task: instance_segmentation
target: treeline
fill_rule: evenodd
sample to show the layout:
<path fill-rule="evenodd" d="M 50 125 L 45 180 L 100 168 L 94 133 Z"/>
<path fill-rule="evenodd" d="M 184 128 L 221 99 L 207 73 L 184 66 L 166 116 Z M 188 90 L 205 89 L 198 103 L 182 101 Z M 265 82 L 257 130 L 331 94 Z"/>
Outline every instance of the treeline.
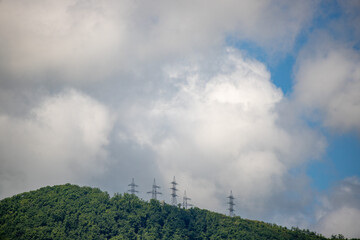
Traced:
<path fill-rule="evenodd" d="M 311 240 L 326 238 L 316 233 L 295 228 L 291 229 L 258 221 L 245 220 L 239 217 L 230 217 L 198 208 L 184 209 L 161 203 L 155 200 L 148 202 L 142 200 L 133 195 L 125 194 L 116 194 L 111 199 L 108 193 L 98 190 L 100 189 L 67 184 L 58 186 L 48 187 L 7 198 L 0 202 L 0 239 L 102 239 L 118 240 L 123 239 L 215 239 L 253 239 L 260 240 L 279 239 L 298 239 Z"/>

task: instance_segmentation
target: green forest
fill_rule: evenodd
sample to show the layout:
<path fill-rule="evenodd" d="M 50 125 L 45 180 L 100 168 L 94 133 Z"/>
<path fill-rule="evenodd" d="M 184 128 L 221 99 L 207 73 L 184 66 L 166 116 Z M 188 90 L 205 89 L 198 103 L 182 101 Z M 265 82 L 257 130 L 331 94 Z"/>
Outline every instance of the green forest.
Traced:
<path fill-rule="evenodd" d="M 38 190 L 24 193 L 0 201 L 0 239 L 109 239 L 113 240 L 126 239 L 213 239 L 247 239 L 251 240 L 288 239 L 302 239 L 307 240 L 327 238 L 313 232 L 296 228 L 290 229 L 272 224 L 235 217 L 230 217 L 217 213 L 197 208 L 185 209 L 159 202 L 155 200 L 145 201 L 131 194 L 116 194 L 111 198 L 108 193 L 95 188 L 67 184 L 42 188 Z M 345 239 L 342 235 L 332 236 L 332 239 Z"/>

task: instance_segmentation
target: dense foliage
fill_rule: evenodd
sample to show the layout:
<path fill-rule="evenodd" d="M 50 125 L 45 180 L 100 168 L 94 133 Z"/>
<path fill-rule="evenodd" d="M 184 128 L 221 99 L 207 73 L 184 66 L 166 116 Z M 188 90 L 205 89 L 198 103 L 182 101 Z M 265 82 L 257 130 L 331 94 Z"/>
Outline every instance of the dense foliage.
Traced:
<path fill-rule="evenodd" d="M 132 195 L 126 194 L 122 195 L 118 194 L 111 198 L 107 193 L 95 188 L 83 187 L 68 184 L 64 185 L 42 188 L 36 191 L 21 194 L 0 201 L 0 239 L 109 239 L 113 240 L 124 239 L 252 239 L 260 240 L 264 239 L 327 239 L 308 230 L 290 229 L 262 222 L 242 219 L 238 217 L 231 218 L 220 214 L 196 208 L 186 210 L 181 208 L 163 204 L 155 200 L 146 202 Z"/>

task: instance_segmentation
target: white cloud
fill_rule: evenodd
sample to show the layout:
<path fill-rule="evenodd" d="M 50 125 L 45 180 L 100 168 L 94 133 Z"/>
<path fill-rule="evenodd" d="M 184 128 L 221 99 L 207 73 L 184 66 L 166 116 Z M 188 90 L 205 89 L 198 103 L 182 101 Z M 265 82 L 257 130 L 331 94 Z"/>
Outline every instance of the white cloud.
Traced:
<path fill-rule="evenodd" d="M 62 95 L 34 107 L 39 101 L 40 95 L 67 87 L 80 88 L 105 100 L 107 104 L 121 105 L 119 116 L 124 122 L 133 120 L 124 113 L 128 103 L 133 106 L 132 111 L 142 110 L 138 102 L 152 103 L 154 96 L 149 86 L 160 86 L 160 90 L 169 96 L 177 86 L 177 79 L 167 78 L 166 86 L 157 83 L 163 65 L 192 58 L 208 59 L 212 67 L 218 64 L 208 56 L 222 50 L 228 36 L 253 41 L 260 46 L 275 52 L 285 52 L 290 50 L 297 35 L 312 17 L 313 4 L 309 1 L 290 4 L 285 1 L 221 1 L 185 1 L 175 4 L 164 1 L 120 1 L 108 0 L 99 2 L 88 0 L 76 0 L 54 1 L 35 0 L 30 4 L 24 0 L 15 1 L 3 0 L 0 4 L 0 44 L 1 100 L 1 118 L 3 135 L 15 140 L 10 144 L 4 136 L 1 140 L 5 155 L 9 155 L 1 164 L 9 171 L 22 172 L 33 165 L 26 165 L 28 157 L 32 161 L 34 154 L 40 155 L 33 166 L 51 155 L 56 163 L 61 158 L 69 159 L 76 154 L 83 154 L 90 159 L 96 159 L 95 155 L 103 152 L 100 143 L 109 130 L 100 121 L 97 130 L 103 131 L 103 135 L 85 137 L 87 130 L 80 128 L 84 125 L 70 125 L 75 121 L 70 118 L 81 113 L 64 113 L 66 122 L 58 122 L 56 115 L 63 115 L 59 109 L 71 109 Z M 277 118 L 277 114 L 272 112 L 272 106 L 282 99 L 282 93 L 268 82 L 269 74 L 261 64 L 249 60 L 242 71 L 254 74 L 252 83 L 241 82 L 242 86 L 232 80 L 213 79 L 203 90 L 196 81 L 193 89 L 184 89 L 172 100 L 173 108 L 179 108 L 188 123 L 178 134 L 181 142 L 191 133 L 193 126 L 198 132 L 197 138 L 192 140 L 201 154 L 207 146 L 217 145 L 216 138 L 225 138 L 229 135 L 243 146 L 247 142 L 239 136 L 231 136 L 234 127 L 243 134 L 247 134 L 246 129 L 254 119 L 268 131 L 262 141 L 258 132 L 251 141 L 259 141 L 261 152 L 241 152 L 255 159 L 252 168 L 256 168 L 258 159 L 265 156 L 280 168 L 268 175 L 280 175 L 284 164 L 276 157 L 283 152 L 279 150 L 275 155 L 268 148 L 278 148 L 277 143 L 267 147 L 267 143 L 272 134 L 278 134 L 281 139 L 287 139 L 287 134 L 277 129 L 271 129 Z M 148 123 L 166 130 L 167 126 L 160 127 L 163 122 L 171 129 L 177 125 L 175 113 L 169 112 L 169 123 L 160 116 Z M 142 125 L 133 121 L 132 125 L 136 129 L 137 139 L 144 142 L 152 133 L 141 132 Z M 238 157 L 236 141 L 217 153 L 222 157 L 225 151 Z M 195 98 L 195 106 L 185 101 L 183 106 L 176 106 L 176 98 L 187 98 L 186 93 Z M 253 82 L 260 86 L 264 99 L 257 98 L 255 86 L 251 87 Z M 101 105 L 92 111 L 104 110 L 104 122 L 108 122 L 106 108 Z M 226 117 L 232 125 L 218 125 L 215 121 L 224 121 Z M 256 109 L 258 116 L 246 114 L 247 109 Z M 23 115 L 33 107 L 33 114 L 25 120 Z M 148 96 L 135 96 L 134 92 L 151 92 Z M 199 126 L 190 119 L 192 111 L 196 115 Z M 206 137 L 208 127 L 213 128 L 210 138 Z M 164 132 L 160 131 L 156 134 L 161 142 Z M 214 67 L 200 72 L 217 72 Z M 16 145 L 23 146 L 18 152 L 13 149 Z M 46 141 L 52 136 L 57 136 L 56 141 Z M 94 83 L 95 79 L 99 81 L 110 80 L 105 83 Z M 91 144 L 93 151 L 83 150 Z M 261 119 L 262 115 L 269 117 L 271 121 Z M 79 132 L 76 138 L 72 138 L 72 132 Z M 238 118 L 243 119 L 244 125 L 238 124 Z M 224 70 L 224 75 L 232 74 L 230 70 Z M 74 131 L 69 131 L 68 125 L 74 126 Z M 189 143 L 186 147 L 191 155 L 191 147 Z M 69 151 L 60 151 L 61 147 L 69 148 Z M 243 63 L 235 64 L 235 68 L 241 67 Z M 189 78 L 179 79 L 179 84 Z M 202 112 L 208 106 L 210 112 Z M 245 98 L 238 98 L 240 92 Z M 222 112 L 224 116 L 218 115 L 217 111 Z M 129 73 L 125 79 L 123 72 Z M 88 99 L 92 100 L 80 93 L 76 93 Z M 240 90 L 247 87 L 250 91 Z M 206 122 L 210 117 L 215 120 Z M 67 139 L 76 142 L 70 144 Z M 69 99 L 72 94 L 65 94 Z M 25 138 L 22 132 L 27 133 Z"/>
<path fill-rule="evenodd" d="M 107 108 L 91 98 L 74 90 L 69 90 L 55 96 L 51 96 L 44 100 L 42 104 L 32 110 L 30 115 L 25 119 L 20 119 L 0 114 L 0 147 L 1 151 L 0 192 L 1 197 L 47 185 L 58 184 L 66 182 L 82 182 L 103 172 L 106 153 L 104 147 L 108 142 L 107 137 L 112 127 L 113 120 Z"/>
<path fill-rule="evenodd" d="M 123 183 L 135 175 L 141 175 L 142 187 L 146 189 L 145 182 L 159 171 L 164 175 L 157 182 L 166 183 L 176 174 L 181 190 L 185 189 L 196 205 L 224 212 L 227 194 L 231 188 L 235 194 L 237 214 L 248 217 L 291 224 L 307 221 L 309 217 L 301 208 L 310 204 L 312 198 L 305 173 L 293 175 L 290 170 L 305 165 L 308 160 L 318 157 L 324 148 L 324 140 L 299 120 L 298 107 L 319 111 L 326 126 L 342 130 L 359 129 L 359 54 L 347 46 L 321 41 L 304 50 L 297 64 L 295 95 L 297 106 L 289 102 L 271 82 L 271 76 L 264 65 L 231 50 L 220 57 L 227 40 L 248 41 L 265 50 L 267 54 L 290 52 L 298 35 L 311 19 L 316 9 L 316 1 L 237 1 L 233 0 L 215 1 L 192 1 L 170 2 L 165 0 L 149 1 L 107 0 L 101 1 L 81 0 L 48 1 L 0 0 L 0 157 L 0 197 L 50 184 L 68 182 L 84 184 L 97 181 L 115 191 L 119 190 L 113 179 Z M 44 92 L 58 91 L 64 87 L 80 88 L 104 103 L 117 107 L 119 138 L 107 146 L 114 122 L 107 107 L 81 92 L 72 90 L 40 100 Z M 330 228 L 333 221 L 357 207 L 346 205 L 323 210 L 322 231 Z M 354 12 L 349 16 L 355 24 L 358 16 L 352 6 L 342 6 Z M 164 83 L 160 72 L 166 67 Z M 358 211 L 354 211 L 353 219 L 357 219 Z M 103 175 L 106 166 L 112 168 Z M 30 107 L 31 114 L 23 117 Z M 167 187 L 162 184 L 165 197 Z M 106 146 L 112 156 L 107 156 Z M 163 97 L 157 102 L 158 94 Z"/>
<path fill-rule="evenodd" d="M 186 188 L 188 194 L 198 206 L 224 212 L 225 197 L 232 188 L 237 198 L 237 206 L 241 214 L 252 217 L 274 211 L 269 202 L 287 189 L 288 185 L 287 179 L 289 170 L 302 164 L 323 150 L 324 144 L 318 136 L 304 127 L 297 125 L 298 129 L 290 129 L 279 124 L 279 118 L 287 118 L 279 114 L 278 104 L 283 101 L 282 92 L 271 83 L 269 74 L 264 65 L 254 60 L 246 59 L 239 53 L 231 49 L 223 56 L 213 61 L 218 65 L 213 75 L 209 76 L 209 71 L 200 64 L 191 63 L 188 67 L 178 67 L 168 68 L 169 76 L 174 77 L 173 81 L 178 83 L 179 90 L 174 96 L 157 101 L 150 109 L 140 108 L 133 108 L 129 113 L 132 117 L 125 123 L 132 137 L 142 144 L 151 147 L 157 155 L 157 163 L 164 179 L 170 179 L 175 174 L 182 188 Z M 306 141 L 307 145 L 297 144 Z"/>
<path fill-rule="evenodd" d="M 108 75 L 110 70 L 117 66 L 114 62 L 116 54 L 122 51 L 121 44 L 125 34 L 126 22 L 122 19 L 128 10 L 126 4 L 120 4 L 115 1 L 106 1 L 102 2 L 69 0 L 61 1 L 51 1 L 35 0 L 31 4 L 26 1 L 0 1 L 0 31 L 2 38 L 0 42 L 1 50 L 1 63 L 7 71 L 21 79 L 30 79 L 38 81 L 40 76 L 48 80 L 50 74 L 52 82 L 58 77 L 65 81 L 97 79 Z"/>
<path fill-rule="evenodd" d="M 314 5 L 311 1 L 306 2 L 304 1 L 290 4 L 285 1 L 236 1 L 229 0 L 225 1 L 184 1 L 175 4 L 168 1 L 142 2 L 142 7 L 138 8 L 134 20 L 139 24 L 134 26 L 135 29 L 140 28 L 142 35 L 136 39 L 146 38 L 147 42 L 139 45 L 141 52 L 154 52 L 160 50 L 161 54 L 168 53 L 178 53 L 193 51 L 197 48 L 202 48 L 212 46 L 223 42 L 226 37 L 231 36 L 253 41 L 262 46 L 278 51 L 287 51 L 291 48 L 296 37 L 299 32 L 311 19 L 314 9 Z"/>
<path fill-rule="evenodd" d="M 348 238 L 358 238 L 360 235 L 360 231 L 358 227 L 358 224 L 360 220 L 360 210 L 355 208 L 342 207 L 342 208 L 329 212 L 319 224 L 318 231 L 329 237 L 333 235 L 341 234 Z"/>
<path fill-rule="evenodd" d="M 0 69 L 6 74 L 22 80 L 29 79 L 36 81 L 43 79 L 49 80 L 49 74 L 54 82 L 58 79 L 69 82 L 77 80 L 103 80 L 124 71 L 129 72 L 140 72 L 139 66 L 150 65 L 165 61 L 172 57 L 179 57 L 223 46 L 225 39 L 229 36 L 253 41 L 274 52 L 290 51 L 299 32 L 311 18 L 314 9 L 312 1 L 302 1 L 290 4 L 285 1 L 186 1 L 175 3 L 161 0 L 155 1 L 118 1 L 110 0 L 98 2 L 89 0 L 85 1 L 76 0 L 54 1 L 35 0 L 30 4 L 24 0 L 16 1 L 2 0 L 0 4 L 0 50 Z"/>
<path fill-rule="evenodd" d="M 359 178 L 353 177 L 344 180 L 337 185 L 332 191 L 329 195 L 323 197 L 322 202 L 322 206 L 318 208 L 317 214 L 318 222 L 316 226 L 316 230 L 320 232 L 329 237 L 335 234 L 342 234 L 348 238 L 360 238 L 360 231 L 358 224 L 360 221 L 360 205 L 359 201 L 360 189 L 360 183 Z"/>
<path fill-rule="evenodd" d="M 310 113 L 317 113 L 325 126 L 340 131 L 349 131 L 353 130 L 360 131 L 360 94 L 360 54 L 356 51 L 341 44 L 332 42 L 325 36 L 321 36 L 311 42 L 299 58 L 297 65 L 295 91 L 295 98 L 300 104 L 299 106 L 306 109 Z"/>

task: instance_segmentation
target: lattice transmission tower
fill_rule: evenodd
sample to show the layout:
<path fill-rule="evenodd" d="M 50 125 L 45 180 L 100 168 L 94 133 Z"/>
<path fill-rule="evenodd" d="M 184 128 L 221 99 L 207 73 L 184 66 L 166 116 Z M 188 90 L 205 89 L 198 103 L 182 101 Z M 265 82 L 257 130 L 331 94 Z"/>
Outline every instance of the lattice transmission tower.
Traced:
<path fill-rule="evenodd" d="M 228 211 L 229 209 L 229 216 L 231 217 L 235 216 L 234 211 L 234 207 L 235 203 L 234 202 L 234 198 L 232 192 L 233 191 L 230 191 L 230 195 L 226 198 L 229 198 L 229 203 L 228 201 L 229 206 Z"/>
<path fill-rule="evenodd" d="M 135 184 L 134 179 L 135 178 L 132 178 L 132 182 L 129 184 L 127 185 L 131 187 L 130 188 L 128 191 L 129 192 L 133 195 L 134 195 L 139 192 L 136 190 L 136 186 L 137 187 L 139 186 Z"/>
<path fill-rule="evenodd" d="M 188 209 L 186 208 L 193 206 L 193 205 L 187 202 L 190 200 L 192 199 L 188 197 L 187 198 L 186 191 L 184 191 L 183 199 L 183 203 L 182 205 L 184 209 Z"/>
<path fill-rule="evenodd" d="M 153 183 L 152 187 L 152 191 L 147 192 L 149 195 L 151 192 L 152 196 L 151 198 L 157 200 L 157 195 L 159 194 L 163 194 L 157 190 L 161 187 L 157 185 L 156 184 L 155 177 Z"/>
<path fill-rule="evenodd" d="M 177 196 L 179 196 L 175 193 L 179 190 L 176 187 L 176 185 L 178 185 L 175 179 L 175 175 L 173 178 L 173 181 L 171 182 L 172 186 L 170 189 L 172 190 L 171 197 L 171 204 L 175 206 L 177 205 Z"/>

